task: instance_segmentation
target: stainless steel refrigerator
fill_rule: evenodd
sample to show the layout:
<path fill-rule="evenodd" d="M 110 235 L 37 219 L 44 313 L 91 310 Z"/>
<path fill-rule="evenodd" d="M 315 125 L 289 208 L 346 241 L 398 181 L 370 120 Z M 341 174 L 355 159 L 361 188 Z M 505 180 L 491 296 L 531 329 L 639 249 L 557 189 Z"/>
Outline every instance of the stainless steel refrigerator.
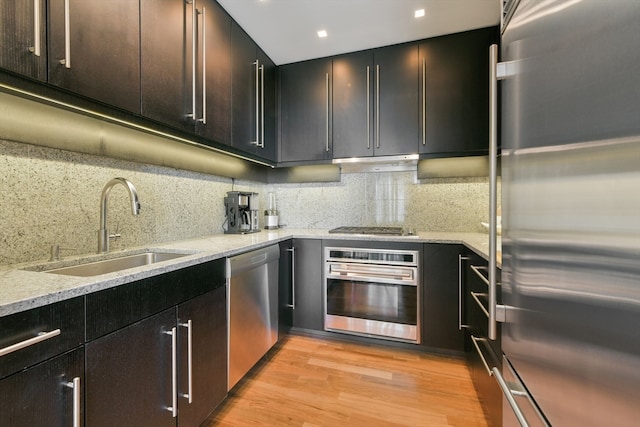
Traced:
<path fill-rule="evenodd" d="M 502 305 L 497 308 L 497 318 L 504 317 L 502 326 L 503 370 L 496 375 L 505 392 L 504 425 L 603 426 L 637 426 L 640 421 L 640 0 L 525 0 L 508 2 L 497 69 L 502 157 Z"/>

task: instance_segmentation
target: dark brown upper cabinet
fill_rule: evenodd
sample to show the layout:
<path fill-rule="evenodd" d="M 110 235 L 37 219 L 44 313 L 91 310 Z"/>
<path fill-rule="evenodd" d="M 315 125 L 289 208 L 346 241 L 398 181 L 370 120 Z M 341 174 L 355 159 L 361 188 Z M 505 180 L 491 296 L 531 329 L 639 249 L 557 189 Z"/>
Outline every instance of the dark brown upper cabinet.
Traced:
<path fill-rule="evenodd" d="M 490 43 L 497 43 L 498 37 L 497 27 L 492 27 L 428 39 L 419 44 L 421 75 L 420 83 L 422 127 L 421 132 L 420 153 L 438 156 L 474 154 L 486 154 L 488 147 L 489 60 L 488 55 Z"/>
<path fill-rule="evenodd" d="M 47 54 L 46 35 L 46 0 L 32 1 L 0 0 L 0 53 L 0 67 L 38 80 L 46 81 Z"/>
<path fill-rule="evenodd" d="M 332 59 L 320 59 L 279 66 L 280 99 L 280 149 L 279 162 L 320 162 L 332 159 L 332 101 L 331 97 L 332 73 Z"/>
<path fill-rule="evenodd" d="M 232 62 L 232 76 L 231 81 L 232 105 L 232 146 L 245 152 L 270 160 L 275 160 L 276 151 L 275 128 L 275 65 L 260 49 L 245 31 L 234 22 L 231 27 L 232 50 L 231 54 Z"/>
<path fill-rule="evenodd" d="M 231 19 L 214 0 L 197 0 L 191 3 L 180 0 L 141 0 L 141 101 L 142 115 L 172 126 L 192 132 L 221 144 L 230 144 L 231 134 L 231 54 L 230 37 Z"/>
<path fill-rule="evenodd" d="M 333 58 L 333 126 L 334 158 L 414 154 L 418 152 L 419 130 L 418 90 L 419 86 L 418 46 L 414 44 L 405 44 L 349 54 Z"/>
<path fill-rule="evenodd" d="M 48 82 L 57 86 L 119 108 L 136 113 L 140 113 L 140 47 L 139 0 L 48 0 Z"/>

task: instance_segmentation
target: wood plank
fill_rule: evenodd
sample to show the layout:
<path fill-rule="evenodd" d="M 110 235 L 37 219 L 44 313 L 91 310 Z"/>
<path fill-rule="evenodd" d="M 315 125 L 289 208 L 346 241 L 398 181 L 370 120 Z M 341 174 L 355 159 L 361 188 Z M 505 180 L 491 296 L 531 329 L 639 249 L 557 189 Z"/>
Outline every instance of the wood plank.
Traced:
<path fill-rule="evenodd" d="M 237 426 L 292 425 L 309 427 L 324 426 L 372 426 L 487 427 L 486 422 L 465 361 L 455 357 L 422 353 L 418 351 L 360 344 L 304 336 L 290 335 L 281 340 L 250 373 L 231 390 L 227 399 L 208 419 L 201 427 Z"/>

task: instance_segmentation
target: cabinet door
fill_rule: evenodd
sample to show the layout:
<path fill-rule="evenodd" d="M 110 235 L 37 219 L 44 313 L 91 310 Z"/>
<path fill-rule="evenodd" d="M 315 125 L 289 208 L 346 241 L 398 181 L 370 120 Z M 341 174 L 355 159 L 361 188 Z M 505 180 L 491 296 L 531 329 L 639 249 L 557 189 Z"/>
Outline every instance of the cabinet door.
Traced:
<path fill-rule="evenodd" d="M 192 87 L 193 72 L 192 55 L 193 49 L 192 16 L 193 4 L 188 4 L 183 0 L 141 0 L 141 73 L 144 77 L 141 81 L 141 111 L 143 116 L 186 130 L 194 131 L 195 120 L 187 115 L 192 113 L 195 91 Z"/>
<path fill-rule="evenodd" d="M 418 147 L 420 122 L 419 121 L 419 100 L 418 91 L 419 85 L 418 46 L 414 44 L 408 44 L 383 48 L 374 50 L 374 85 L 376 89 L 374 98 L 375 127 L 374 132 L 374 150 L 376 155 L 395 155 L 417 153 Z"/>
<path fill-rule="evenodd" d="M 55 85 L 108 104 L 134 112 L 140 112 L 140 49 L 139 0 L 69 0 L 68 17 L 65 18 L 65 0 L 49 0 L 49 72 L 48 81 Z"/>
<path fill-rule="evenodd" d="M 297 162 L 323 160 L 332 159 L 331 83 L 332 79 L 332 61 L 328 58 L 281 66 L 279 70 L 280 76 L 280 162 Z"/>
<path fill-rule="evenodd" d="M 423 254 L 423 293 L 422 297 L 423 303 L 422 315 L 423 321 L 422 330 L 423 342 L 424 346 L 460 351 L 464 351 L 464 333 L 459 328 L 460 314 L 459 274 L 459 260 L 458 255 L 463 252 L 463 247 L 459 245 L 433 244 L 425 244 Z"/>
<path fill-rule="evenodd" d="M 175 427 L 175 420 L 168 408 L 172 406 L 172 336 L 167 334 L 176 324 L 175 307 L 86 344 L 86 364 L 85 413 L 86 425 L 94 427 L 135 426 Z"/>
<path fill-rule="evenodd" d="M 197 52 L 198 59 L 196 68 L 197 82 L 196 96 L 197 100 L 197 132 L 206 138 L 225 145 L 231 145 L 231 18 L 226 13 L 214 0 L 199 0 L 195 2 L 198 11 Z M 204 89 L 202 85 L 202 78 L 203 74 L 206 82 Z M 202 121 L 203 111 L 206 120 Z M 203 55 L 205 60 L 205 65 L 203 68 Z"/>
<path fill-rule="evenodd" d="M 178 414 L 179 426 L 199 426 L 214 409 L 225 397 L 227 393 L 227 339 L 226 316 L 226 287 L 223 286 L 191 300 L 178 306 L 179 344 L 179 361 Z M 191 355 L 192 372 L 189 378 L 189 331 L 187 326 L 191 321 Z M 189 399 L 189 381 L 191 381 L 191 399 Z"/>
<path fill-rule="evenodd" d="M 482 154 L 488 150 L 488 47 L 493 41 L 497 42 L 497 32 L 495 28 L 488 28 L 430 39 L 420 44 L 420 62 L 423 75 L 420 80 L 421 94 L 424 98 L 420 105 L 424 127 L 421 131 L 420 153 L 456 153 Z"/>
<path fill-rule="evenodd" d="M 372 78 L 375 74 L 373 68 L 373 56 L 371 51 L 365 51 L 333 58 L 333 158 L 358 157 L 374 156 L 374 143 L 373 139 L 374 121 L 373 109 L 374 87 Z"/>
<path fill-rule="evenodd" d="M 279 274 L 279 338 L 287 334 L 292 327 L 293 317 L 293 299 L 294 295 L 293 290 L 293 261 L 295 257 L 293 246 L 293 240 L 288 240 L 280 243 Z"/>
<path fill-rule="evenodd" d="M 0 425 L 15 427 L 38 427 L 59 426 L 70 427 L 74 425 L 74 389 L 68 383 L 73 384 L 75 378 L 79 379 L 80 392 L 79 397 L 79 418 L 82 426 L 84 406 L 83 391 L 85 382 L 84 371 L 84 354 L 83 349 L 79 348 L 15 374 L 0 381 L 0 398 L 3 404 L 0 414 Z"/>
<path fill-rule="evenodd" d="M 314 330 L 324 330 L 323 304 L 322 261 L 322 241 L 313 239 L 294 239 L 295 255 L 295 295 L 293 299 L 294 308 L 293 311 L 293 326 L 298 328 Z"/>
<path fill-rule="evenodd" d="M 260 146 L 253 146 L 255 154 L 268 160 L 276 161 L 277 146 L 276 135 L 276 66 L 265 53 L 258 49 L 257 56 L 259 63 L 263 68 L 260 83 L 260 138 L 261 142 Z"/>
<path fill-rule="evenodd" d="M 46 40 L 46 11 L 45 0 L 31 1 L 0 0 L 0 49 L 0 67 L 35 79 L 46 80 L 47 51 Z"/>
<path fill-rule="evenodd" d="M 255 61 L 257 61 L 255 44 L 249 36 L 234 21 L 231 26 L 232 54 L 232 131 L 231 129 L 232 146 L 245 151 L 252 151 L 255 146 L 258 131 L 256 125 L 256 95 L 257 91 L 256 80 L 257 73 Z"/>

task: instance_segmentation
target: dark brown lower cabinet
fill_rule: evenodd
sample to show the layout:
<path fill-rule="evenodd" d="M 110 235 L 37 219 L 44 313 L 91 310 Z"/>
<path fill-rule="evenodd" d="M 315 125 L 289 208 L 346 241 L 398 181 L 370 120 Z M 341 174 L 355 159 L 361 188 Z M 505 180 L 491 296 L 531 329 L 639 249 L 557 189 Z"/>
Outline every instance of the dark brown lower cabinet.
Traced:
<path fill-rule="evenodd" d="M 423 321 L 422 328 L 423 346 L 463 352 L 464 348 L 464 334 L 459 326 L 460 320 L 460 298 L 458 255 L 464 249 L 462 245 L 450 244 L 441 244 L 425 244 L 423 252 L 422 277 L 423 275 L 422 314 Z"/>
<path fill-rule="evenodd" d="M 86 423 L 91 426 L 176 426 L 176 419 L 179 426 L 198 426 L 226 396 L 226 301 L 225 286 L 214 290 L 100 338 L 86 345 Z M 192 363 L 191 376 L 188 368 L 190 358 Z"/>
<path fill-rule="evenodd" d="M 80 389 L 78 406 L 80 422 L 82 426 L 84 408 L 82 391 L 85 383 L 84 370 L 84 350 L 80 347 L 0 380 L 0 399 L 3 403 L 0 408 L 0 426 L 23 427 L 47 427 L 54 426 L 69 427 L 73 426 L 74 414 L 74 390 L 69 383 L 73 384 L 75 378 L 79 379 L 79 385 Z"/>
<path fill-rule="evenodd" d="M 502 355 L 500 335 L 502 331 L 498 323 L 497 340 L 489 340 L 488 335 L 488 279 L 488 262 L 473 253 L 467 253 L 461 262 L 461 277 L 464 283 L 465 294 L 464 305 L 466 328 L 466 346 L 471 376 L 477 393 L 483 408 L 488 424 L 492 427 L 502 427 L 502 407 L 503 401 L 502 392 L 495 378 L 491 372 L 493 367 L 502 368 Z M 500 286 L 498 286 L 497 303 L 501 302 Z M 500 283 L 500 270 L 496 278 Z"/>
<path fill-rule="evenodd" d="M 207 417 L 224 399 L 227 393 L 227 337 L 226 314 L 226 287 L 220 287 L 197 298 L 193 299 L 178 306 L 179 350 L 178 426 L 199 426 Z M 189 377 L 188 373 L 189 353 L 188 330 L 186 326 L 191 321 L 192 347 L 191 403 L 185 395 L 189 393 Z"/>

